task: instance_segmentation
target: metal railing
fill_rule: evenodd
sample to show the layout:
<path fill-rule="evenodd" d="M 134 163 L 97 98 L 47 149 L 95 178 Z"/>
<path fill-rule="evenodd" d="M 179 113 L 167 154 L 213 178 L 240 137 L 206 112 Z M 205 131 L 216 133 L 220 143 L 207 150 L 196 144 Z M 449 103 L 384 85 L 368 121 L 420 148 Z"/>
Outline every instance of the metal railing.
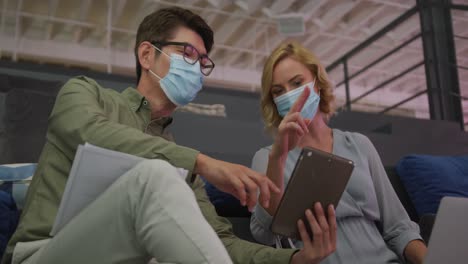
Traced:
<path fill-rule="evenodd" d="M 351 58 L 371 45 L 376 41 L 409 19 L 419 11 L 418 6 L 414 6 L 401 15 L 386 26 L 380 30 L 337 60 L 326 67 L 327 72 L 330 72 L 341 65 L 343 65 L 343 80 L 338 83 L 336 87 L 340 87 L 344 84 L 346 96 L 346 101 L 344 106 L 338 108 L 338 112 L 344 109 L 350 111 L 353 104 L 367 96 L 379 90 L 400 78 L 424 64 L 424 60 L 413 65 L 392 77 L 378 84 L 373 88 L 355 98 L 351 99 L 350 92 L 350 81 L 368 70 L 410 44 L 414 41 L 421 38 L 422 34 L 419 33 L 377 58 L 354 73 L 350 75 L 348 69 L 348 62 Z M 379 112 L 379 114 L 385 113 L 397 107 L 426 93 L 427 93 L 427 89 L 415 94 Z"/>
<path fill-rule="evenodd" d="M 344 85 L 345 91 L 345 104 L 337 109 L 340 111 L 345 110 L 350 111 L 353 104 L 372 94 L 420 67 L 425 65 L 424 59 L 408 67 L 397 74 L 379 83 L 372 88 L 356 97 L 351 98 L 350 91 L 350 81 L 359 76 L 397 52 L 406 47 L 415 41 L 422 38 L 422 31 L 408 39 L 389 51 L 375 59 L 354 73 L 350 74 L 348 64 L 350 59 L 367 48 L 382 37 L 402 24 L 410 19 L 414 15 L 419 14 L 421 6 L 415 5 L 383 28 L 374 34 L 341 57 L 326 67 L 327 72 L 331 72 L 342 65 L 343 79 L 336 85 L 337 89 Z M 412 95 L 378 112 L 378 114 L 384 114 L 420 96 L 427 94 L 431 91 L 427 88 Z M 447 6 L 452 10 L 461 10 L 468 11 L 468 5 L 450 4 Z M 464 70 L 468 70 L 468 66 L 458 65 L 452 65 L 459 69 Z M 468 36 L 463 36 L 454 34 L 453 37 L 466 40 L 468 41 Z M 450 94 L 459 98 L 464 101 L 468 99 L 460 94 Z M 463 125 L 468 125 L 468 122 Z"/>
<path fill-rule="evenodd" d="M 468 11 L 468 5 L 454 4 L 450 4 L 449 8 L 450 7 L 453 11 L 454 10 Z M 452 96 L 455 96 L 460 98 L 460 100 L 464 101 L 468 101 L 468 97 L 464 96 L 463 96 L 460 94 L 452 93 Z M 464 36 L 458 35 L 454 33 L 454 38 L 456 38 L 466 40 L 468 41 L 468 36 Z M 464 70 L 468 70 L 468 67 L 466 66 L 458 65 L 458 62 L 457 65 L 453 65 L 455 66 L 459 69 Z M 465 130 L 468 125 L 468 120 L 464 119 L 467 121 L 463 123 L 463 126 L 465 126 Z"/>

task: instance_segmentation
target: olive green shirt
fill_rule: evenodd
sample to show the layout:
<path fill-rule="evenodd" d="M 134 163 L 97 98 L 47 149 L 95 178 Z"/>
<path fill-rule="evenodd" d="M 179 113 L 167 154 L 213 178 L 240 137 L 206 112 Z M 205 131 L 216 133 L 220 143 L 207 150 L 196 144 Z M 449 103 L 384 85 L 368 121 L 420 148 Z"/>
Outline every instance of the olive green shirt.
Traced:
<path fill-rule="evenodd" d="M 164 129 L 172 122 L 171 118 L 150 119 L 150 107 L 148 102 L 135 88 L 128 88 L 121 93 L 111 89 L 103 88 L 93 80 L 85 77 L 77 77 L 68 81 L 59 92 L 49 120 L 46 142 L 41 155 L 37 169 L 27 195 L 24 209 L 17 230 L 9 242 L 2 264 L 10 263 L 15 243 L 39 240 L 48 238 L 54 221 L 78 145 L 87 142 L 97 146 L 150 159 L 163 159 L 175 166 L 187 169 L 190 176 L 194 168 L 198 151 L 178 145 L 171 141 Z M 295 250 L 279 250 L 242 240 L 233 235 L 231 226 L 228 220 L 217 215 L 205 192 L 203 182 L 197 177 L 192 184 L 191 177 L 187 177 L 187 182 L 193 190 L 203 214 L 214 229 L 226 247 L 234 263 L 288 263 Z"/>

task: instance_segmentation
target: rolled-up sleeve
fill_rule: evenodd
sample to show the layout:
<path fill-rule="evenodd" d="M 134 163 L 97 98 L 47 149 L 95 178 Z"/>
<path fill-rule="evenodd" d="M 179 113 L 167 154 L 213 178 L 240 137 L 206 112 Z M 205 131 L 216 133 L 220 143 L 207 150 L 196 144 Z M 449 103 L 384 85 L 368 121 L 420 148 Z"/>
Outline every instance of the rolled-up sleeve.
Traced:
<path fill-rule="evenodd" d="M 270 245 L 275 244 L 275 236 L 270 230 L 272 220 L 272 216 L 258 203 L 252 213 L 250 227 L 252 235 L 257 241 L 263 244 Z M 268 158 L 269 152 L 267 148 L 263 148 L 256 152 L 253 158 L 251 168 L 256 171 L 265 174 L 267 170 L 268 162 Z"/>
<path fill-rule="evenodd" d="M 408 215 L 395 192 L 387 176 L 379 155 L 377 151 L 369 139 L 363 135 L 359 134 L 358 138 L 363 149 L 367 150 L 366 154 L 368 159 L 370 171 L 376 193 L 381 219 L 377 224 L 381 227 L 383 238 L 391 249 L 398 254 L 401 259 L 405 261 L 404 251 L 409 242 L 413 240 L 422 240 L 420 233 L 419 227 L 415 222 L 411 221 Z"/>
<path fill-rule="evenodd" d="M 133 127 L 109 119 L 105 110 L 102 105 L 105 103 L 99 100 L 103 96 L 99 88 L 88 81 L 84 78 L 74 78 L 67 82 L 60 91 L 57 97 L 55 105 L 49 119 L 49 125 L 47 137 L 52 144 L 62 146 L 61 149 L 69 159 L 73 159 L 77 146 L 86 142 L 97 146 L 130 154 L 150 159 L 162 159 L 170 162 L 173 166 L 183 168 L 189 171 L 189 176 L 195 166 L 197 156 L 199 152 L 193 149 L 178 145 L 163 138 L 158 136 L 151 136 Z"/>
<path fill-rule="evenodd" d="M 213 228 L 225 246 L 233 262 L 241 264 L 247 263 L 252 264 L 285 264 L 290 263 L 292 257 L 295 252 L 297 252 L 297 249 L 277 249 L 267 246 L 249 242 L 236 237 L 233 233 L 232 227 L 229 221 L 222 217 L 218 216 L 213 205 L 210 202 L 207 196 L 202 182 L 199 177 L 198 177 L 192 186 L 198 203 L 203 214 L 208 222 Z"/>

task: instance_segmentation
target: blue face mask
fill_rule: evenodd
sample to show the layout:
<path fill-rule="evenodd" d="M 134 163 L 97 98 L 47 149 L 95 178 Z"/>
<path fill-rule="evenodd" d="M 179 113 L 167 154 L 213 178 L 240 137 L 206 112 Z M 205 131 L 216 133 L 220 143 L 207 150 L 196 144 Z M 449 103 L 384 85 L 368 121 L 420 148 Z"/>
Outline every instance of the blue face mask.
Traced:
<path fill-rule="evenodd" d="M 201 90 L 203 82 L 203 77 L 200 69 L 200 65 L 199 61 L 192 65 L 185 61 L 182 55 L 176 54 L 171 54 L 170 56 L 155 46 L 152 46 L 166 56 L 170 58 L 170 66 L 169 71 L 163 79 L 149 69 L 151 74 L 159 79 L 160 86 L 170 101 L 178 106 L 182 106 L 186 105 L 195 99 L 197 93 Z"/>
<path fill-rule="evenodd" d="M 301 111 L 301 116 L 305 119 L 313 119 L 317 111 L 319 104 L 320 100 L 320 96 L 316 93 L 314 89 L 314 85 L 315 81 L 313 81 L 286 93 L 274 99 L 278 112 L 283 118 L 290 110 L 292 106 L 297 100 L 307 86 L 310 90 L 310 94 Z"/>

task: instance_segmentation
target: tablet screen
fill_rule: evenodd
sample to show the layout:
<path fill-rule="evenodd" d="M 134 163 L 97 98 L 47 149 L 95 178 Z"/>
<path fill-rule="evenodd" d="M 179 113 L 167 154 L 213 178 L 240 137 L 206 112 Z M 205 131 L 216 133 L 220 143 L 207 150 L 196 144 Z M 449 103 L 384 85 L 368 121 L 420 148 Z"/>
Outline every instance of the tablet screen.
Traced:
<path fill-rule="evenodd" d="M 305 219 L 305 213 L 306 209 L 312 209 L 315 202 L 320 202 L 325 211 L 330 203 L 336 208 L 353 170 L 354 166 L 353 161 L 317 149 L 309 148 L 304 148 L 301 153 L 297 161 L 288 184 L 272 221 L 271 229 L 274 233 L 288 237 L 300 239 L 297 227 L 297 222 L 300 218 Z M 309 234 L 312 235 L 309 229 Z M 305 226 L 309 228 L 308 224 Z"/>

